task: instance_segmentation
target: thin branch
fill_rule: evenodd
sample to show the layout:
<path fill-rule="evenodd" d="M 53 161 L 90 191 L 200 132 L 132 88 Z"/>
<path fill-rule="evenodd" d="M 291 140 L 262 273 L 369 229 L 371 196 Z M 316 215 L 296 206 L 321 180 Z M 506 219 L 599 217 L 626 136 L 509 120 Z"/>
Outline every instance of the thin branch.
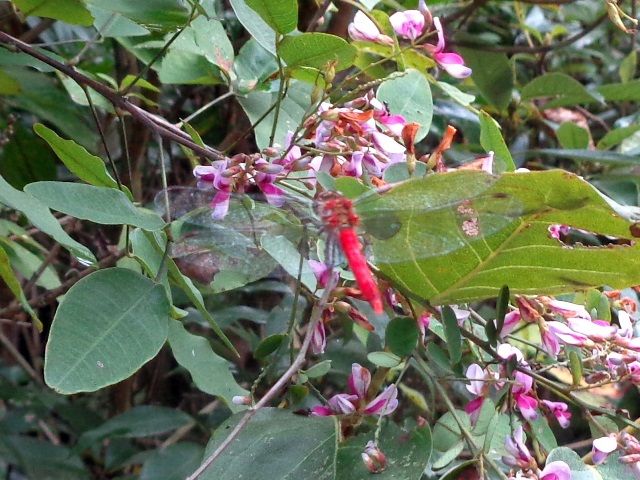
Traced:
<path fill-rule="evenodd" d="M 116 107 L 127 112 L 148 128 L 153 130 L 165 138 L 185 146 L 192 150 L 198 155 L 211 160 L 220 160 L 226 158 L 222 152 L 207 146 L 203 147 L 194 142 L 187 133 L 182 131 L 161 117 L 152 114 L 133 104 L 114 90 L 99 82 L 78 72 L 74 68 L 57 61 L 40 52 L 29 45 L 4 32 L 0 32 L 0 44 L 6 45 L 8 49 L 13 50 L 17 49 L 47 64 L 68 76 L 80 84 L 89 87 L 101 95 Z"/>

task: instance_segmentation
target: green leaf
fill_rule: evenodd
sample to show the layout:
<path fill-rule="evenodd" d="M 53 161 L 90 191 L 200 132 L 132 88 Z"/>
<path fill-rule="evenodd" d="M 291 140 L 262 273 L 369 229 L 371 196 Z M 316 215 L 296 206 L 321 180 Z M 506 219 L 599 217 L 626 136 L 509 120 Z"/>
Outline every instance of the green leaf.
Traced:
<path fill-rule="evenodd" d="M 507 171 L 515 171 L 515 165 L 510 152 L 503 138 L 498 124 L 488 113 L 481 111 L 479 116 L 480 126 L 480 142 L 483 148 L 488 152 L 493 151 L 495 156 L 496 164 L 494 170 L 500 173 Z"/>
<path fill-rule="evenodd" d="M 230 409 L 234 412 L 244 409 L 232 403 L 232 398 L 237 395 L 245 396 L 249 393 L 240 387 L 235 380 L 230 370 L 230 363 L 215 353 L 212 349 L 209 341 L 202 337 L 189 333 L 180 321 L 173 320 L 169 321 L 168 340 L 177 362 L 191 374 L 194 384 L 203 392 L 222 398 Z"/>
<path fill-rule="evenodd" d="M 595 470 L 593 466 L 585 464 L 577 453 L 566 447 L 560 447 L 551 451 L 546 462 L 548 464 L 554 461 L 563 461 L 571 468 L 571 480 L 608 480 L 628 478 L 633 478 L 632 473 L 630 476 L 604 477 L 601 479 Z M 609 463 L 611 460 L 611 456 L 609 456 Z"/>
<path fill-rule="evenodd" d="M 548 423 L 547 419 L 540 415 L 530 422 L 532 435 L 540 444 L 546 452 L 550 452 L 554 449 L 558 447 L 554 434 Z"/>
<path fill-rule="evenodd" d="M 263 408 L 257 411 L 237 437 L 209 468 L 201 475 L 200 480 L 239 479 L 255 478 L 257 467 L 261 477 L 272 479 L 300 479 L 333 480 L 337 449 L 338 424 L 334 417 L 307 417 L 293 414 L 287 411 L 274 408 Z M 207 446 L 205 457 L 216 449 L 244 414 L 240 413 L 233 416 L 217 428 Z"/>
<path fill-rule="evenodd" d="M 419 480 L 429 461 L 432 451 L 432 442 L 431 433 L 428 425 L 405 432 L 392 422 L 384 424 L 379 436 L 379 448 L 384 454 L 387 460 L 387 468 L 376 475 L 372 475 L 363 463 L 361 456 L 368 441 L 373 440 L 373 433 L 360 434 L 341 445 L 338 451 L 336 473 L 335 477 L 326 477 L 335 480 L 369 480 L 373 478 L 377 480 Z"/>
<path fill-rule="evenodd" d="M 376 97 L 387 105 L 390 113 L 403 115 L 407 122 L 414 122 L 420 124 L 420 129 L 415 139 L 416 143 L 423 139 L 428 133 L 430 128 L 433 114 L 433 103 L 430 84 L 422 73 L 413 69 L 408 69 L 404 75 L 385 80 L 378 89 Z"/>
<path fill-rule="evenodd" d="M 275 352 L 280 346 L 288 337 L 286 334 L 275 334 L 267 337 L 262 340 L 257 346 L 254 352 L 254 357 L 258 359 L 263 359 L 269 355 Z"/>
<path fill-rule="evenodd" d="M 31 436 L 4 433 L 0 438 L 0 455 L 4 465 L 11 464 L 19 467 L 23 478 L 50 480 L 60 479 L 71 480 L 86 480 L 91 477 L 82 460 L 73 450 L 60 445 L 54 445 L 50 441 L 37 439 Z"/>
<path fill-rule="evenodd" d="M 560 126 L 556 132 L 556 135 L 561 146 L 566 149 L 585 149 L 588 147 L 590 138 L 588 131 L 574 123 L 566 122 Z"/>
<path fill-rule="evenodd" d="M 630 53 L 624 58 L 620 65 L 619 69 L 619 73 L 622 83 L 626 83 L 632 80 L 635 76 L 636 71 L 637 67 L 637 53 L 635 49 L 632 49 Z"/>
<path fill-rule="evenodd" d="M 15 189 L 4 180 L 4 178 L 0 177 L 0 203 L 17 210 L 21 211 L 33 225 L 51 237 L 66 248 L 74 255 L 85 262 L 94 263 L 96 260 L 91 251 L 70 237 L 62 228 L 55 217 L 51 213 L 48 208 L 35 198 L 28 194 Z"/>
<path fill-rule="evenodd" d="M 402 359 L 396 355 L 389 352 L 380 351 L 376 352 L 372 352 L 367 355 L 367 359 L 376 366 L 386 368 L 393 368 L 397 366 L 401 363 Z"/>
<path fill-rule="evenodd" d="M 274 142 L 284 146 L 288 131 L 294 131 L 302 121 L 311 103 L 311 94 L 312 86 L 305 83 L 291 80 L 286 96 L 280 104 L 280 109 Z M 263 118 L 254 130 L 257 145 L 261 149 L 268 147 L 274 116 L 273 106 L 277 98 L 277 92 L 263 91 L 252 91 L 244 97 L 239 97 L 238 100 L 252 123 L 254 123 Z"/>
<path fill-rule="evenodd" d="M 501 332 L 503 328 L 505 319 L 508 309 L 510 297 L 510 293 L 508 285 L 504 285 L 501 289 L 497 299 L 496 306 L 496 331 Z"/>
<path fill-rule="evenodd" d="M 330 371 L 331 367 L 331 360 L 325 360 L 316 364 L 304 371 L 305 375 L 309 378 L 319 378 L 325 375 Z"/>
<path fill-rule="evenodd" d="M 43 139 L 47 142 L 66 167 L 75 175 L 80 179 L 92 185 L 116 188 L 118 187 L 117 183 L 107 171 L 104 162 L 98 157 L 90 153 L 84 148 L 72 140 L 64 139 L 57 135 L 54 131 L 39 123 L 33 126 L 34 131 Z"/>
<path fill-rule="evenodd" d="M 514 67 L 506 54 L 502 53 L 463 48 L 459 51 L 464 58 L 465 62 L 472 70 L 471 78 L 474 82 L 483 96 L 492 104 L 501 110 L 505 110 L 511 101 L 513 86 L 514 88 Z"/>
<path fill-rule="evenodd" d="M 79 440 L 80 449 L 86 448 L 92 444 L 105 438 L 121 437 L 130 438 L 141 438 L 164 434 L 181 427 L 193 421 L 189 415 L 178 409 L 151 405 L 135 406 L 127 411 L 111 418 L 98 427 L 84 433 Z"/>
<path fill-rule="evenodd" d="M 579 82 L 573 78 L 563 73 L 553 72 L 535 78 L 522 88 L 521 95 L 522 100 L 530 100 L 543 97 L 560 97 L 560 99 L 569 99 L 570 104 L 588 103 L 597 102 L 601 100 L 597 93 L 590 92 Z M 554 106 L 560 106 L 559 102 L 550 102 L 545 105 L 545 108 L 550 108 Z"/>
<path fill-rule="evenodd" d="M 245 0 L 246 4 L 252 9 L 256 11 L 261 17 L 272 29 L 281 34 L 286 34 L 292 31 L 297 27 L 298 17 L 298 4 L 297 0 Z"/>
<path fill-rule="evenodd" d="M 224 333 L 204 304 L 204 300 L 200 291 L 198 290 L 190 279 L 181 273 L 173 259 L 166 255 L 165 248 L 167 248 L 166 243 L 161 246 L 156 232 L 144 232 L 147 239 L 147 245 L 150 245 L 155 251 L 155 261 L 151 255 L 145 256 L 150 265 L 146 266 L 152 268 L 161 266 L 157 259 L 164 259 L 167 265 L 168 274 L 170 281 L 183 291 L 186 296 L 202 316 L 210 325 L 213 331 L 234 354 L 239 356 L 239 354 L 231 342 Z"/>
<path fill-rule="evenodd" d="M 617 128 L 606 133 L 600 140 L 597 144 L 597 148 L 601 150 L 607 150 L 615 146 L 619 145 L 622 141 L 631 136 L 640 129 L 640 125 L 636 124 L 625 127 Z"/>
<path fill-rule="evenodd" d="M 433 430 L 433 445 L 436 450 L 440 452 L 446 452 L 456 445 L 459 441 L 463 439 L 460 427 L 454 416 L 451 412 L 447 412 L 438 420 Z M 471 431 L 471 423 L 468 414 L 461 410 L 456 410 L 456 414 L 462 425 L 467 430 Z"/>
<path fill-rule="evenodd" d="M 82 0 L 13 0 L 13 3 L 20 9 L 24 16 L 37 16 L 51 18 L 63 21 L 67 23 L 88 26 L 93 24 L 94 19 Z"/>
<path fill-rule="evenodd" d="M 108 12 L 118 14 L 131 20 L 136 23 L 154 30 L 171 30 L 185 25 L 189 18 L 189 13 L 190 9 L 187 3 L 180 0 L 146 0 L 143 2 L 133 2 L 130 0 L 88 0 L 90 6 L 100 8 Z"/>
<path fill-rule="evenodd" d="M 23 278 L 29 279 L 42 268 L 44 259 L 43 254 L 38 255 L 19 243 L 11 240 L 0 237 L 0 243 L 8 256 L 12 266 Z M 35 284 L 48 290 L 54 289 L 60 286 L 60 282 L 56 270 L 49 264 L 40 275 Z"/>
<path fill-rule="evenodd" d="M 104 37 L 129 37 L 150 35 L 150 31 L 126 17 L 120 14 L 114 12 L 110 12 L 94 5 L 88 5 L 89 10 L 95 19 L 94 28 Z"/>
<path fill-rule="evenodd" d="M 99 224 L 116 225 L 128 224 L 148 230 L 158 230 L 163 228 L 164 222 L 157 214 L 134 206 L 124 193 L 113 188 L 65 182 L 36 182 L 26 186 L 24 191 L 37 198 L 51 208 L 77 218 L 91 221 Z"/>
<path fill-rule="evenodd" d="M 111 268 L 93 273 L 76 283 L 68 292 L 60 304 L 54 318 L 45 355 L 45 381 L 52 388 L 61 393 L 68 394 L 86 391 L 94 391 L 127 378 L 157 354 L 167 338 L 167 325 L 169 313 L 169 304 L 163 287 L 132 271 L 118 268 Z"/>
<path fill-rule="evenodd" d="M 330 62 L 336 61 L 336 71 L 344 70 L 353 64 L 357 49 L 338 36 L 322 33 L 313 32 L 315 33 L 305 33 L 295 36 L 286 36 L 278 46 L 278 52 L 289 68 L 299 66 L 316 68 L 322 70 Z"/>
<path fill-rule="evenodd" d="M 619 165 L 638 165 L 640 161 L 636 155 L 629 155 L 608 151 L 604 151 L 580 149 L 539 149 L 527 152 L 528 154 L 543 155 L 547 155 L 555 157 L 566 158 L 572 159 L 576 161 L 589 161 L 614 164 Z"/>
<path fill-rule="evenodd" d="M 299 275 L 303 284 L 311 291 L 315 291 L 317 286 L 317 280 L 311 268 L 306 260 L 302 259 L 298 248 L 289 239 L 282 235 L 263 235 L 260 240 L 262 246 L 292 278 L 297 279 Z M 300 273 L 300 266 L 302 269 Z"/>
<path fill-rule="evenodd" d="M 456 315 L 452 308 L 446 305 L 442 310 L 442 322 L 444 327 L 444 331 L 447 342 L 447 347 L 452 364 L 455 365 L 460 362 L 462 355 L 462 339 Z"/>
<path fill-rule="evenodd" d="M 8 143 L 3 147 L 0 153 L 0 173 L 14 188 L 21 189 L 28 183 L 45 180 L 55 180 L 57 176 L 57 160 L 45 142 L 40 139 L 20 124 L 15 126 L 15 132 Z"/>
<path fill-rule="evenodd" d="M 276 51 L 276 35 L 274 31 L 262 18 L 257 12 L 248 6 L 246 0 L 228 0 L 238 20 L 251 35 L 251 37 L 270 53 L 275 55 Z"/>
<path fill-rule="evenodd" d="M 200 464 L 200 460 L 204 450 L 202 446 L 198 444 L 190 442 L 181 442 L 162 448 L 156 449 L 147 457 L 140 473 L 139 480 L 183 480 L 196 470 Z"/>
<path fill-rule="evenodd" d="M 25 296 L 21 286 L 12 269 L 10 264 L 9 257 L 4 249 L 0 244 L 0 277 L 4 282 L 12 293 L 19 301 L 24 310 L 30 315 L 38 331 L 42 333 L 43 327 L 42 322 L 38 319 L 37 315 L 28 302 Z"/>
<path fill-rule="evenodd" d="M 410 355 L 417 345 L 419 338 L 419 333 L 416 322 L 412 317 L 396 317 L 388 323 L 385 334 L 385 341 L 388 349 L 395 354 L 401 357 Z"/>
<path fill-rule="evenodd" d="M 508 173 L 494 178 L 481 172 L 458 172 L 430 175 L 425 178 L 406 181 L 382 195 L 373 195 L 358 202 L 356 208 L 366 228 L 368 212 L 390 212 L 392 230 L 374 236 L 370 231 L 369 240 L 377 266 L 385 276 L 406 294 L 429 301 L 434 305 L 465 302 L 497 296 L 503 285 L 508 284 L 512 294 L 555 294 L 605 285 L 615 288 L 623 288 L 640 283 L 640 272 L 635 266 L 640 244 L 634 240 L 632 245 L 612 245 L 606 248 L 576 246 L 571 249 L 549 235 L 548 229 L 550 225 L 562 224 L 600 234 L 631 240 L 630 222 L 617 215 L 593 187 L 579 177 L 564 171 L 554 171 L 523 173 Z M 479 231 L 464 231 L 464 218 L 460 217 L 460 204 L 466 212 L 477 212 Z M 493 223 L 493 230 L 481 233 Z"/>
<path fill-rule="evenodd" d="M 0 69 L 0 95 L 16 95 L 20 93 L 22 89 L 19 82 L 5 72 Z"/>
<path fill-rule="evenodd" d="M 432 468 L 437 470 L 443 468 L 447 466 L 457 458 L 464 449 L 465 445 L 464 440 L 460 440 L 436 459 L 433 463 Z"/>

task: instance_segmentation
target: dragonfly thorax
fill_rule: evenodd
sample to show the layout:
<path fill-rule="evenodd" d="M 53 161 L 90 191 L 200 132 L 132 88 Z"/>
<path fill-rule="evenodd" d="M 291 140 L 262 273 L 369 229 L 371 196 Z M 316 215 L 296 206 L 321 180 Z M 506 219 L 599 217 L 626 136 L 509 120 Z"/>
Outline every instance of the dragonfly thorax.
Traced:
<path fill-rule="evenodd" d="M 318 198 L 316 206 L 316 210 L 325 226 L 334 229 L 358 227 L 359 222 L 359 218 L 354 210 L 352 201 L 334 192 L 324 192 Z"/>

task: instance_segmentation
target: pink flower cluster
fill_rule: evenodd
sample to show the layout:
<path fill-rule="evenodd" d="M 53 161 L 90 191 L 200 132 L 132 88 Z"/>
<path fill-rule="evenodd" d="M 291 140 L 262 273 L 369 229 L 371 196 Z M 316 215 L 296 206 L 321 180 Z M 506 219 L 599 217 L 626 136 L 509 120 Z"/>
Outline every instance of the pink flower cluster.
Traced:
<path fill-rule="evenodd" d="M 397 389 L 395 385 L 388 385 L 380 394 L 370 401 L 366 401 L 371 380 L 371 374 L 369 370 L 356 363 L 352 364 L 352 372 L 348 380 L 348 393 L 340 393 L 335 395 L 329 399 L 326 406 L 320 405 L 312 408 L 312 414 L 319 416 L 342 415 L 349 415 L 357 413 L 365 415 L 387 415 L 393 412 L 398 406 L 397 393 Z"/>
<path fill-rule="evenodd" d="M 583 306 L 546 297 L 518 297 L 516 301 L 519 309 L 507 314 L 501 336 L 506 336 L 521 320 L 537 324 L 540 330 L 543 348 L 552 357 L 556 359 L 566 345 L 585 349 L 589 353 L 586 365 L 592 364 L 594 372 L 586 377 L 588 384 L 597 381 L 629 381 L 640 386 L 640 338 L 634 334 L 634 321 L 630 314 L 636 314 L 637 306 L 633 300 L 627 298 L 617 299 L 618 292 L 609 293 L 617 302 L 617 325 L 603 320 L 593 319 Z"/>
<path fill-rule="evenodd" d="M 635 437 L 624 431 L 617 434 L 612 433 L 607 436 L 601 437 L 594 440 L 592 446 L 592 455 L 593 463 L 597 465 L 604 463 L 609 455 L 616 450 L 620 450 L 621 454 L 618 460 L 622 463 L 629 465 L 636 479 L 640 480 L 640 442 Z"/>
<path fill-rule="evenodd" d="M 473 72 L 465 65 L 463 59 L 459 54 L 451 52 L 445 52 L 446 45 L 443 27 L 438 17 L 432 17 L 424 1 L 420 0 L 419 10 L 408 10 L 394 13 L 389 19 L 396 35 L 400 38 L 413 43 L 425 34 L 433 25 L 438 39 L 436 45 L 426 44 L 420 46 L 429 53 L 438 64 L 442 68 L 455 78 L 466 78 Z M 352 39 L 362 41 L 368 41 L 392 46 L 395 42 L 389 36 L 382 34 L 372 19 L 362 11 L 358 11 L 348 29 L 349 34 Z"/>
<path fill-rule="evenodd" d="M 537 463 L 527 447 L 522 426 L 518 426 L 510 437 L 507 437 L 505 444 L 505 449 L 509 454 L 502 457 L 502 461 L 508 466 L 512 468 L 509 480 L 520 480 L 524 479 L 541 480 L 571 480 L 571 471 L 569 466 L 563 461 L 556 461 L 550 462 L 545 466 L 543 470 L 539 470 Z"/>
<path fill-rule="evenodd" d="M 511 378 L 511 396 L 515 406 L 526 420 L 532 421 L 538 417 L 538 409 L 542 407 L 553 415 L 557 420 L 562 428 L 568 428 L 571 417 L 571 413 L 565 403 L 546 400 L 538 401 L 532 376 L 526 373 L 530 368 L 521 351 L 506 342 L 497 346 L 497 354 L 504 362 L 500 367 L 500 372 L 494 372 L 489 367 L 483 368 L 479 365 L 474 363 L 468 367 L 466 373 L 469 383 L 465 388 L 476 397 L 465 406 L 465 410 L 470 416 L 472 423 L 476 423 L 485 399 L 491 394 L 491 385 L 501 389 L 505 384 L 508 376 L 507 364 L 514 363 L 516 368 Z"/>
<path fill-rule="evenodd" d="M 310 164 L 315 171 L 326 171 L 334 176 L 341 175 L 360 177 L 365 169 L 370 175 L 379 177 L 390 164 L 406 161 L 407 146 L 402 141 L 404 131 L 414 125 L 407 122 L 403 116 L 390 114 L 385 105 L 377 99 L 372 91 L 367 94 L 348 103 L 341 107 L 336 107 L 326 102 L 321 105 L 316 117 L 309 119 L 306 125 L 312 136 L 311 139 L 316 149 L 328 152 L 314 158 Z"/>

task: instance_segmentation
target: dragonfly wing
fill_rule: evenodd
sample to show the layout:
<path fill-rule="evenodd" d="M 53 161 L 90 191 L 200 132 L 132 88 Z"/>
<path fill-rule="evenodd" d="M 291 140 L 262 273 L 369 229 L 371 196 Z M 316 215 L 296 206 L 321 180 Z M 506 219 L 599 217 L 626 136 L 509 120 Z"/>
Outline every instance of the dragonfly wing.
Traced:
<path fill-rule="evenodd" d="M 494 191 L 495 177 L 479 172 L 457 172 L 453 174 L 439 174 L 403 183 L 375 196 L 368 194 L 363 204 L 358 202 L 357 209 L 376 263 L 401 263 L 418 259 L 445 255 L 466 248 L 474 249 L 485 243 L 487 238 L 516 224 L 522 212 L 522 204 L 517 198 L 509 193 Z"/>
<path fill-rule="evenodd" d="M 261 237 L 266 234 L 275 235 L 282 235 L 295 242 L 299 239 L 302 232 L 302 225 L 286 211 L 262 202 L 257 202 L 247 195 L 233 196 L 230 201 L 228 214 L 222 219 L 213 219 L 210 202 L 215 192 L 186 187 L 174 187 L 158 194 L 155 203 L 158 210 L 173 219 L 171 226 L 173 242 L 172 255 L 185 270 L 196 273 L 193 277 L 203 283 L 215 282 L 211 286 L 218 291 L 224 288 L 216 283 L 217 279 L 224 275 L 226 283 L 234 288 L 265 277 L 277 268 L 278 264 L 261 246 Z"/>

